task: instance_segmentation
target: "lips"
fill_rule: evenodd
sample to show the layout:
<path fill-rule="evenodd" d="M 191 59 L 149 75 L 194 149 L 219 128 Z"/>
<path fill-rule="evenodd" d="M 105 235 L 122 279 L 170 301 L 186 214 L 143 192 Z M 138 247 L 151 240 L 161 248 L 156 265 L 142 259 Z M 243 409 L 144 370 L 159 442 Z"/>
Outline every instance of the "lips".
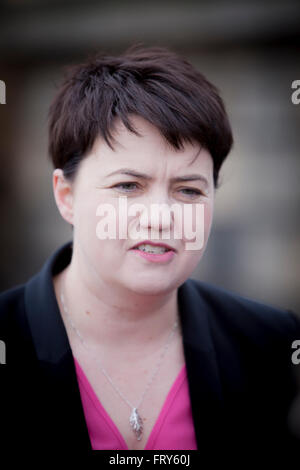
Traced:
<path fill-rule="evenodd" d="M 176 250 L 167 244 L 163 243 L 156 243 L 152 241 L 146 240 L 139 242 L 130 249 L 136 249 L 139 247 L 137 246 L 143 245 L 145 244 L 154 246 L 163 247 L 169 250 L 176 252 Z"/>

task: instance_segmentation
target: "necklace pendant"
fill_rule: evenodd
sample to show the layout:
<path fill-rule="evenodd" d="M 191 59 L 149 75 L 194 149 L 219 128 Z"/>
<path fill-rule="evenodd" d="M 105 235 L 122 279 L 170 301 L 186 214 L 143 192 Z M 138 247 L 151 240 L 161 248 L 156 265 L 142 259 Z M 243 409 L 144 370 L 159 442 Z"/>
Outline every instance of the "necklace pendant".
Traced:
<path fill-rule="evenodd" d="M 130 424 L 133 429 L 133 430 L 137 437 L 137 440 L 140 440 L 143 429 L 143 423 L 142 419 L 139 414 L 137 410 L 137 408 L 133 408 L 130 418 Z"/>

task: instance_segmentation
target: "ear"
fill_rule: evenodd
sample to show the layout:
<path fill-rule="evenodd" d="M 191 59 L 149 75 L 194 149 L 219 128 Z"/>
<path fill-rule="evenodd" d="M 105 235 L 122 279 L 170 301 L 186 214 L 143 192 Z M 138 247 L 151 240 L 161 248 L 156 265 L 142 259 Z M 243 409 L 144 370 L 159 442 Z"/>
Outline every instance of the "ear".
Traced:
<path fill-rule="evenodd" d="M 64 220 L 73 225 L 73 191 L 72 184 L 64 177 L 62 169 L 57 168 L 53 172 L 53 188 L 56 204 L 60 213 Z"/>

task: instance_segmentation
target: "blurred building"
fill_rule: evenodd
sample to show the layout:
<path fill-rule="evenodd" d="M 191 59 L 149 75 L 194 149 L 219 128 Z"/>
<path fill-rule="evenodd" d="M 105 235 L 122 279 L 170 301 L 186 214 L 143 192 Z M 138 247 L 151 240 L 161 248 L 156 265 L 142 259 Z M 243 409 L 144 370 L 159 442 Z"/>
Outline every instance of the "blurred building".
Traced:
<path fill-rule="evenodd" d="M 298 1 L 191 1 L 112 1 L 108 2 L 68 0 L 2 0 L 0 19 L 0 79 L 6 82 L 6 105 L 0 105 L 1 157 L 0 187 L 1 191 L 1 244 L 0 291 L 25 281 L 38 270 L 52 251 L 72 237 L 72 230 L 61 218 L 56 208 L 52 191 L 52 168 L 47 157 L 47 111 L 63 73 L 63 66 L 84 59 L 88 53 L 99 49 L 117 54 L 134 42 L 142 42 L 146 45 L 164 45 L 183 54 L 219 88 L 227 106 L 234 132 L 235 146 L 221 172 L 222 182 L 216 198 L 215 217 L 207 250 L 192 277 L 198 278 L 277 306 L 300 311 L 299 279 L 300 273 L 299 209 L 300 193 L 299 177 L 300 121 L 300 107 L 291 103 L 291 82 L 300 78 L 300 6 Z"/>

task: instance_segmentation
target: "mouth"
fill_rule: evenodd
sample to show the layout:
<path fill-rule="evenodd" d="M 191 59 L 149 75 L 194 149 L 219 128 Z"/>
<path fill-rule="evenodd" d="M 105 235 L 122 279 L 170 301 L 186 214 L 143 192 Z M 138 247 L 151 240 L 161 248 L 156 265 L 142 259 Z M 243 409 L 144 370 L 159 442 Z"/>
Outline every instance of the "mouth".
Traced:
<path fill-rule="evenodd" d="M 132 246 L 131 251 L 141 258 L 142 258 L 148 262 L 157 263 L 169 263 L 174 257 L 177 250 L 168 245 L 164 243 L 155 243 L 151 241 L 147 240 L 142 242 L 137 243 L 133 248 Z"/>
<path fill-rule="evenodd" d="M 144 253 L 147 253 L 155 255 L 162 255 L 168 252 L 172 252 L 175 253 L 176 251 L 175 249 L 168 245 L 164 243 L 156 243 L 147 240 L 142 242 L 137 243 L 134 247 L 131 248 L 131 250 L 135 250 L 140 251 Z"/>

